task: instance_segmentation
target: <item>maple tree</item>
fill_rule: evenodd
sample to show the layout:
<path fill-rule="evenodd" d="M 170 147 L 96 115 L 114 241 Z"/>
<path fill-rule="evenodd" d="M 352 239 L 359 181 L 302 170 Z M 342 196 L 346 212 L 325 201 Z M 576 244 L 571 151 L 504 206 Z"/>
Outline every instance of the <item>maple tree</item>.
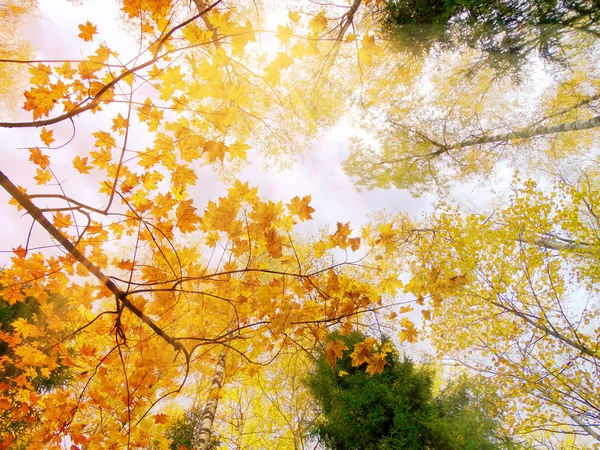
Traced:
<path fill-rule="evenodd" d="M 231 177 L 255 142 L 265 142 L 263 152 L 275 145 L 294 149 L 300 131 L 310 138 L 318 130 L 311 118 L 325 119 L 332 112 L 312 110 L 317 93 L 305 99 L 302 88 L 292 89 L 283 72 L 295 60 L 318 60 L 320 46 L 334 52 L 337 44 L 318 41 L 328 26 L 323 12 L 306 16 L 309 46 L 290 47 L 274 56 L 251 46 L 257 35 L 243 5 L 195 2 L 196 12 L 184 1 L 121 2 L 121 11 L 138 35 L 141 52 L 125 63 L 116 51 L 97 41 L 101 30 L 89 19 L 75 30 L 88 55 L 78 60 L 51 60 L 27 63 L 30 77 L 23 108 L 32 118 L 0 123 L 2 129 L 35 129 L 40 139 L 29 147 L 29 168 L 36 171 L 26 188 L 15 185 L 6 166 L 0 174 L 0 183 L 16 208 L 33 221 L 27 241 L 14 246 L 10 265 L 1 273 L 2 298 L 11 306 L 36 297 L 42 322 L 26 317 L 10 336 L 2 335 L 10 350 L 3 354 L 2 413 L 33 424 L 24 436 L 7 429 L 0 431 L 0 447 L 53 448 L 69 443 L 73 448 L 139 447 L 169 444 L 156 430 L 170 421 L 160 409 L 171 397 L 199 389 L 203 396 L 200 418 L 194 426 L 191 442 L 196 449 L 207 448 L 227 372 L 241 375 L 255 366 L 268 365 L 279 353 L 298 351 L 323 343 L 332 328 L 350 332 L 396 304 L 397 272 L 381 264 L 371 267 L 360 266 L 361 236 L 353 233 L 349 223 L 338 223 L 335 233 L 324 233 L 317 239 L 300 238 L 294 231 L 298 222 L 312 219 L 311 195 L 295 196 L 286 204 L 261 198 L 256 189 Z M 200 209 L 193 199 L 201 165 L 208 166 L 230 183 L 226 195 Z M 62 365 L 73 375 L 68 384 L 42 394 L 31 389 L 36 375 Z M 91 138 L 76 132 L 90 113 L 100 118 Z M 30 246 L 29 239 L 45 234 L 56 243 L 44 252 Z M 78 184 L 100 186 L 99 194 L 89 197 L 78 195 Z M 66 311 L 54 312 L 50 296 L 66 298 Z M 351 11 L 342 21 L 342 38 L 352 20 Z M 59 142 L 70 125 L 74 135 L 67 143 Z M 31 341 L 25 338 L 38 335 L 57 338 Z M 18 376 L 11 376 L 6 367 L 19 367 Z M 299 15 L 290 15 L 290 22 L 301 22 Z M 213 380 L 202 389 L 200 380 Z M 383 370 L 379 362 L 372 372 Z"/>
<path fill-rule="evenodd" d="M 2 335 L 0 418 L 31 425 L 18 432 L 0 430 L 0 447 L 52 448 L 167 447 L 177 440 L 168 430 L 185 429 L 185 442 L 199 449 L 212 445 L 299 448 L 306 444 L 306 424 L 315 419 L 300 374 L 307 366 L 306 356 L 320 349 L 332 367 L 348 352 L 343 337 L 355 331 L 388 329 L 409 345 L 426 336 L 441 354 L 487 375 L 506 399 L 512 431 L 539 440 L 547 429 L 567 446 L 581 434 L 597 439 L 596 343 L 597 175 L 594 141 L 598 128 L 598 79 L 593 42 L 574 41 L 569 67 L 545 83 L 514 85 L 483 69 L 466 78 L 460 69 L 481 57 L 477 50 L 421 55 L 380 39 L 377 17 L 371 14 L 382 2 L 355 0 L 340 8 L 311 3 L 291 5 L 271 32 L 263 27 L 272 3 L 243 1 L 119 0 L 119 13 L 134 45 L 108 44 L 102 24 L 89 16 L 71 30 L 77 56 L 36 61 L 28 58 L 26 45 L 1 49 L 2 98 L 11 101 L 22 91 L 23 115 L 0 122 L 2 131 L 28 141 L 24 149 L 3 148 L 17 163 L 0 168 L 0 183 L 28 233 L 21 242 L 10 243 L 12 257 L 0 275 L 1 296 L 11 309 L 36 298 L 36 315 L 13 317 Z M 368 132 L 365 140 L 356 139 L 345 168 L 362 186 L 410 188 L 414 193 L 445 191 L 455 182 L 494 176 L 499 166 L 518 167 L 527 175 L 516 181 L 505 206 L 472 215 L 451 202 L 423 220 L 382 214 L 370 226 L 354 231 L 346 221 L 312 235 L 305 232 L 315 212 L 310 191 L 294 193 L 284 201 L 271 201 L 236 176 L 259 152 L 269 165 L 285 163 L 340 118 L 348 118 Z M 351 352 L 372 378 L 386 370 L 386 354 L 367 338 Z M 43 392 L 35 389 L 36 377 L 65 367 L 70 381 Z M 20 19 L 29 13 L 23 4 L 12 0 L 8 11 Z M 227 187 L 219 199 L 209 195 L 214 177 Z M 541 168 L 547 193 L 531 180 Z M 181 398 L 193 401 L 181 423 Z M 58 312 L 54 298 L 66 299 Z M 327 340 L 333 330 L 342 337 Z"/>

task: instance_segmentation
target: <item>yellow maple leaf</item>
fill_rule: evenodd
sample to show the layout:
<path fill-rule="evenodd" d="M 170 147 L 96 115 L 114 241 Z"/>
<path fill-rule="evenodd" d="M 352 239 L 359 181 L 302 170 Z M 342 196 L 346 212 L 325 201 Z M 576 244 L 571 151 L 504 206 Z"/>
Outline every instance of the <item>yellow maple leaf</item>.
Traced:
<path fill-rule="evenodd" d="M 121 134 L 123 134 L 128 125 L 128 119 L 124 118 L 119 112 L 116 117 L 112 119 L 113 125 L 111 128 L 113 131 L 117 132 L 117 131 Z"/>
<path fill-rule="evenodd" d="M 386 360 L 385 354 L 381 353 L 376 353 L 370 358 L 369 358 L 367 367 L 366 372 L 371 376 L 372 376 L 378 373 L 382 373 L 387 361 Z"/>
<path fill-rule="evenodd" d="M 64 228 L 66 228 L 72 225 L 72 217 L 59 211 L 57 211 L 54 215 L 54 219 L 53 223 L 55 227 L 59 229 Z"/>
<path fill-rule="evenodd" d="M 369 337 L 362 342 L 355 344 L 353 352 L 350 356 L 352 361 L 352 366 L 357 367 L 361 365 L 366 362 L 368 362 L 372 351 L 377 341 L 373 338 Z"/>
<path fill-rule="evenodd" d="M 11 323 L 14 330 L 20 333 L 22 338 L 35 337 L 39 337 L 44 335 L 44 332 L 34 325 L 30 323 L 24 318 L 19 318 Z"/>
<path fill-rule="evenodd" d="M 325 13 L 326 12 L 322 11 L 312 18 L 309 23 L 309 27 L 314 35 L 318 35 L 326 29 L 328 22 L 327 18 L 325 17 Z"/>
<path fill-rule="evenodd" d="M 278 25 L 278 34 L 275 36 L 284 44 L 285 44 L 291 39 L 293 32 L 291 28 L 292 27 L 286 26 Z"/>
<path fill-rule="evenodd" d="M 41 63 L 36 67 L 30 67 L 29 71 L 32 75 L 30 82 L 32 84 L 43 86 L 50 82 L 49 75 L 53 72 L 50 66 Z"/>
<path fill-rule="evenodd" d="M 401 342 L 407 341 L 411 343 L 415 342 L 418 335 L 418 332 L 415 327 L 414 323 L 405 317 L 402 319 L 401 324 L 402 328 L 399 335 Z"/>
<path fill-rule="evenodd" d="M 185 165 L 178 165 L 175 170 L 171 174 L 171 191 L 175 197 L 179 199 L 186 191 L 188 186 L 196 183 L 197 179 L 197 175 L 195 171 Z"/>
<path fill-rule="evenodd" d="M 270 65 L 265 68 L 265 80 L 273 86 L 279 83 L 281 76 L 281 71 L 287 68 L 294 62 L 292 58 L 285 53 L 282 52 L 277 55 Z"/>
<path fill-rule="evenodd" d="M 232 145 L 228 147 L 229 156 L 233 159 L 238 158 L 246 161 L 246 151 L 251 148 L 251 147 L 242 141 L 238 141 Z"/>
<path fill-rule="evenodd" d="M 88 166 L 87 161 L 88 163 L 88 158 L 86 157 L 80 157 L 78 154 L 73 160 L 73 167 L 79 171 L 80 173 L 85 174 L 89 173 L 91 166 Z"/>
<path fill-rule="evenodd" d="M 331 341 L 326 345 L 325 352 L 326 359 L 328 363 L 331 367 L 335 367 L 337 359 L 341 358 L 343 354 L 343 351 L 349 349 L 343 341 L 338 339 L 338 340 Z"/>
<path fill-rule="evenodd" d="M 196 208 L 192 206 L 192 199 L 183 201 L 178 205 L 176 212 L 177 222 L 177 226 L 183 233 L 187 233 L 196 230 L 197 225 L 201 220 L 199 216 L 195 213 Z"/>
<path fill-rule="evenodd" d="M 221 141 L 208 140 L 204 143 L 203 148 L 203 153 L 206 153 L 208 159 L 210 163 L 214 162 L 218 160 L 223 161 L 225 156 L 225 151 L 227 150 L 227 146 Z"/>
<path fill-rule="evenodd" d="M 53 136 L 53 130 L 47 130 L 44 126 L 41 131 L 40 134 L 40 138 L 45 145 L 48 146 L 55 141 L 55 140 Z"/>
<path fill-rule="evenodd" d="M 98 33 L 97 32 L 97 27 L 88 21 L 84 24 L 77 25 L 80 31 L 78 35 L 81 39 L 87 42 L 92 41 L 93 39 L 93 35 Z"/>
<path fill-rule="evenodd" d="M 116 144 L 115 138 L 108 133 L 100 130 L 91 134 L 96 138 L 95 146 L 102 149 L 109 149 L 113 148 Z"/>
<path fill-rule="evenodd" d="M 34 164 L 39 165 L 42 169 L 46 169 L 49 165 L 49 158 L 48 156 L 43 154 L 39 148 L 30 148 L 30 155 L 29 160 L 33 162 Z"/>
<path fill-rule="evenodd" d="M 36 175 L 34 178 L 36 181 L 38 185 L 44 185 L 48 183 L 52 178 L 52 173 L 48 170 L 43 170 L 38 168 L 37 170 L 36 168 Z"/>
<path fill-rule="evenodd" d="M 55 84 L 51 84 L 46 87 L 34 87 L 24 92 L 24 95 L 26 100 L 22 108 L 28 111 L 32 111 L 33 118 L 37 119 L 43 116 L 48 116 L 50 111 L 54 108 L 60 99 L 68 93 L 68 87 L 61 81 L 59 81 Z"/>
<path fill-rule="evenodd" d="M 283 254 L 282 255 L 283 243 L 283 238 L 279 235 L 275 229 L 270 228 L 264 232 L 267 250 L 270 256 L 274 258 L 280 258 Z"/>
<path fill-rule="evenodd" d="M 71 62 L 65 61 L 62 66 L 56 68 L 56 73 L 68 79 L 72 79 L 76 72 L 71 66 Z"/>
<path fill-rule="evenodd" d="M 294 11 L 292 11 L 288 13 L 288 17 L 292 22 L 296 23 L 300 20 L 300 16 L 298 12 Z"/>
<path fill-rule="evenodd" d="M 312 219 L 312 213 L 316 210 L 309 205 L 312 196 L 308 195 L 301 199 L 297 196 L 290 200 L 292 202 L 286 205 L 289 210 L 292 214 L 296 215 L 303 221 Z"/>

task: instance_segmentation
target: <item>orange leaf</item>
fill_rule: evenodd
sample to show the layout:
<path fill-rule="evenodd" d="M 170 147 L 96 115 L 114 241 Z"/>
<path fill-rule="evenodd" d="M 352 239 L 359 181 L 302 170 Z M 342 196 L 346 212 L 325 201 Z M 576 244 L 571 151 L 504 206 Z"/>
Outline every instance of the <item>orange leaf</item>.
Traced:
<path fill-rule="evenodd" d="M 418 332 L 415 327 L 413 323 L 407 318 L 403 318 L 401 322 L 401 326 L 403 327 L 400 332 L 399 335 L 401 342 L 407 341 L 411 343 L 415 342 L 418 335 Z"/>
<path fill-rule="evenodd" d="M 77 169 L 80 173 L 85 174 L 89 173 L 91 167 L 87 165 L 88 158 L 86 157 L 80 157 L 78 154 L 73 160 L 73 167 Z"/>
<path fill-rule="evenodd" d="M 377 373 L 382 373 L 385 365 L 386 361 L 385 355 L 381 353 L 375 353 L 368 361 L 368 365 L 365 371 L 371 376 Z"/>
<path fill-rule="evenodd" d="M 370 356 L 376 342 L 374 338 L 367 337 L 363 342 L 357 343 L 354 347 L 354 351 L 350 356 L 352 360 L 352 367 L 358 367 L 364 363 L 369 361 Z"/>
<path fill-rule="evenodd" d="M 291 213 L 299 216 L 300 220 L 304 221 L 307 220 L 311 220 L 312 218 L 311 214 L 316 210 L 308 205 L 311 200 L 311 196 L 307 195 L 300 200 L 299 196 L 294 197 L 289 204 L 286 205 Z"/>
<path fill-rule="evenodd" d="M 29 160 L 33 162 L 34 164 L 39 165 L 42 169 L 46 169 L 49 165 L 49 157 L 46 155 L 42 154 L 41 150 L 37 148 L 30 148 L 30 155 Z"/>
<path fill-rule="evenodd" d="M 186 233 L 194 231 L 200 222 L 200 218 L 195 212 L 196 208 L 192 207 L 192 199 L 181 202 L 178 206 L 176 212 L 177 222 L 177 226 L 182 232 Z"/>
<path fill-rule="evenodd" d="M 92 41 L 93 39 L 93 35 L 98 33 L 97 32 L 97 27 L 88 21 L 84 24 L 77 25 L 80 31 L 78 35 L 81 39 L 87 42 Z"/>
<path fill-rule="evenodd" d="M 267 249 L 270 256 L 274 258 L 278 258 L 282 256 L 283 238 L 277 234 L 276 229 L 270 228 L 264 232 L 264 235 L 266 242 Z"/>
<path fill-rule="evenodd" d="M 354 238 L 349 238 L 348 241 L 352 250 L 353 251 L 357 251 L 360 247 L 361 239 L 360 237 L 356 237 Z"/>
<path fill-rule="evenodd" d="M 169 416 L 161 413 L 162 414 L 158 414 L 154 415 L 154 420 L 156 424 L 163 424 L 168 422 L 169 420 Z"/>
<path fill-rule="evenodd" d="M 348 349 L 344 342 L 340 340 L 336 340 L 328 343 L 326 347 L 325 352 L 326 359 L 330 366 L 335 367 L 337 359 L 341 358 L 343 354 L 343 351 Z"/>
<path fill-rule="evenodd" d="M 25 255 L 26 257 L 28 251 L 20 245 L 16 249 L 14 248 L 12 249 L 15 254 L 20 258 L 25 258 Z"/>
<path fill-rule="evenodd" d="M 53 130 L 48 130 L 44 127 L 41 131 L 40 133 L 40 137 L 42 141 L 47 146 L 48 146 L 53 142 L 56 140 L 53 137 Z"/>
<path fill-rule="evenodd" d="M 62 214 L 59 210 L 54 215 L 54 219 L 53 223 L 55 227 L 59 228 L 64 228 L 68 227 L 72 225 L 72 220 L 71 216 L 66 214 Z"/>

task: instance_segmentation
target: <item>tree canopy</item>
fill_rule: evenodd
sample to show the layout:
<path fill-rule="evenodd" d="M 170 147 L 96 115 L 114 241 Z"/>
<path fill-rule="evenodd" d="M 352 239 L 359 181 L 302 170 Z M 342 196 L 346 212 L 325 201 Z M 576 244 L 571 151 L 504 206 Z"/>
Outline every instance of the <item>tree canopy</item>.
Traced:
<path fill-rule="evenodd" d="M 481 384 L 463 385 L 437 393 L 437 377 L 402 359 L 381 338 L 386 335 L 405 352 L 427 352 L 437 367 L 464 372 L 468 379 L 482 380 L 499 396 L 503 427 L 519 444 L 554 448 L 591 448 L 599 442 L 598 295 L 599 227 L 598 141 L 600 96 L 596 2 L 578 1 L 405 2 L 357 0 L 344 4 L 231 0 L 114 0 L 97 10 L 84 1 L 8 1 L 0 7 L 0 100 L 2 104 L 0 181 L 5 234 L 0 255 L 0 449 L 170 448 L 175 443 L 191 447 L 299 449 L 315 446 L 309 431 L 318 415 L 303 379 L 316 353 L 330 394 L 352 381 L 384 399 L 373 405 L 374 434 L 400 426 L 388 417 L 402 411 L 390 405 L 407 393 L 397 379 L 414 380 L 413 395 L 422 401 L 409 425 L 430 447 L 438 437 L 451 448 L 460 436 L 479 445 L 509 445 L 495 436 L 495 412 L 473 412 Z M 341 188 L 350 180 L 375 192 L 351 195 Z M 332 127 L 345 136 L 330 146 L 322 138 Z M 478 436 L 461 432 L 471 420 L 483 426 Z M 423 215 L 404 210 L 421 195 Z M 361 362 L 348 355 L 350 348 L 366 348 Z M 346 443 L 356 430 L 344 423 Z M 520 83 L 507 74 L 518 65 Z M 273 169 L 293 169 L 274 179 Z M 373 211 L 372 204 L 386 205 L 388 211 Z M 400 198 L 382 190 L 403 190 Z"/>

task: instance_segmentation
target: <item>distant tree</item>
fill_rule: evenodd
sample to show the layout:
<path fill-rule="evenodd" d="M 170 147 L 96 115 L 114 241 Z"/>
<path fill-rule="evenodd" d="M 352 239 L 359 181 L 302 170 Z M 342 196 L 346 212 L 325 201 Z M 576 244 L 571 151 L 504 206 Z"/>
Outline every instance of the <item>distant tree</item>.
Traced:
<path fill-rule="evenodd" d="M 407 49 L 421 53 L 428 52 L 435 43 L 447 48 L 464 45 L 483 52 L 483 63 L 502 72 L 517 71 L 530 55 L 536 53 L 545 60 L 555 62 L 564 62 L 565 56 L 563 45 L 566 39 L 575 32 L 583 32 L 582 36 L 600 37 L 600 3 L 596 0 L 401 0 L 388 0 L 383 2 L 381 20 L 382 30 L 387 37 L 398 40 Z"/>
<path fill-rule="evenodd" d="M 475 384 L 464 379 L 454 383 L 437 395 L 433 393 L 434 371 L 426 366 L 418 367 L 408 358 L 401 359 L 388 341 L 373 345 L 371 349 L 365 346 L 365 337 L 357 332 L 346 336 L 333 335 L 331 341 L 343 342 L 347 348 L 333 368 L 325 352 L 319 355 L 314 371 L 309 377 L 307 383 L 315 398 L 322 413 L 322 418 L 315 427 L 314 434 L 325 444 L 326 448 L 334 450 L 372 450 L 471 449 L 488 450 L 515 448 L 519 447 L 503 436 L 499 430 L 499 420 L 490 413 L 491 397 Z M 387 353 L 386 364 L 380 373 L 368 374 L 369 352 L 373 354 Z M 358 354 L 362 354 L 363 364 L 356 366 Z"/>

